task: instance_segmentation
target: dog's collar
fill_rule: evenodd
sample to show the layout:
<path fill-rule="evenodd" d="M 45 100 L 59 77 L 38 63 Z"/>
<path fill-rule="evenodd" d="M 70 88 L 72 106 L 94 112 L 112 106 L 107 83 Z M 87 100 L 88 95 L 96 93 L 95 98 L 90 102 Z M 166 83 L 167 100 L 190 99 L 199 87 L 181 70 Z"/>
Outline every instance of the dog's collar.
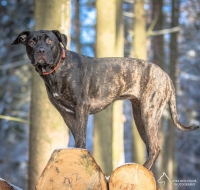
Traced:
<path fill-rule="evenodd" d="M 57 69 L 60 64 L 63 58 L 64 59 L 66 57 L 66 53 L 64 49 L 62 49 L 62 56 L 57 64 L 54 68 L 52 68 L 54 69 L 49 72 L 42 72 L 41 76 L 42 75 L 48 75 L 52 73 Z"/>

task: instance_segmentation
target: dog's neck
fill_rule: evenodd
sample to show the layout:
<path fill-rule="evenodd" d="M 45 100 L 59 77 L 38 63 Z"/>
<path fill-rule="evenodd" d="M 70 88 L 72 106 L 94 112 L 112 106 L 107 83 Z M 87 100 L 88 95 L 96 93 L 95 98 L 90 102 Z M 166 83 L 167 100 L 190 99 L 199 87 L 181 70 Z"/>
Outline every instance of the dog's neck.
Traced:
<path fill-rule="evenodd" d="M 49 68 L 48 70 L 50 71 L 46 71 L 46 69 L 42 68 L 41 69 L 37 68 L 36 69 L 37 72 L 42 76 L 49 75 L 56 71 L 56 70 L 59 66 L 62 61 L 66 56 L 66 52 L 65 49 L 62 48 L 62 55 L 59 60 L 55 67 L 51 69 Z"/>

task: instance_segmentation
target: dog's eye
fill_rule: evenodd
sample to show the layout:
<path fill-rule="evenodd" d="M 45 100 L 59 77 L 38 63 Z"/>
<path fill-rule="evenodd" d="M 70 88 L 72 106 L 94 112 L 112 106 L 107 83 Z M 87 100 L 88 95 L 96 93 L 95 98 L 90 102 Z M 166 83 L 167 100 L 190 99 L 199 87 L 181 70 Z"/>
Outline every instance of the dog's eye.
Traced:
<path fill-rule="evenodd" d="M 46 41 L 47 44 L 52 44 L 54 42 L 49 38 L 47 38 Z"/>
<path fill-rule="evenodd" d="M 30 45 L 35 45 L 35 41 L 31 40 L 29 42 Z"/>

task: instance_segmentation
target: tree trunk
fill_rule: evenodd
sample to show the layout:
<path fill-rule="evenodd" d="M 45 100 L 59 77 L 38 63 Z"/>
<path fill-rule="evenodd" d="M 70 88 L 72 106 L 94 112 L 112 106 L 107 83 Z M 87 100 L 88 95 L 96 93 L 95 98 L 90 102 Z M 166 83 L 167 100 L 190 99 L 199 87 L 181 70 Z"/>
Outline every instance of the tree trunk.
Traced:
<path fill-rule="evenodd" d="M 144 0 L 135 0 L 134 7 L 134 16 L 135 14 L 134 21 L 134 34 L 133 47 L 133 51 L 134 57 L 141 59 L 147 60 L 146 40 L 146 17 L 144 7 Z"/>
<path fill-rule="evenodd" d="M 153 36 L 152 39 L 153 60 L 153 63 L 157 64 L 160 67 L 164 70 L 165 68 L 164 48 L 164 42 L 163 35 L 159 35 L 157 36 Z M 161 119 L 159 131 L 158 137 L 159 135 L 159 140 L 160 146 L 162 151 L 160 153 L 152 170 L 157 179 L 158 178 L 162 175 L 163 171 L 165 171 L 163 167 L 163 160 L 166 155 L 165 154 L 166 152 L 163 147 L 164 143 L 164 118 L 161 118 Z M 154 30 L 162 30 L 163 28 L 163 14 L 162 10 L 163 4 L 163 0 L 153 0 L 152 3 L 152 21 L 157 20 Z"/>
<path fill-rule="evenodd" d="M 133 51 L 134 57 L 145 60 L 147 59 L 146 42 L 146 22 L 144 6 L 144 0 L 135 0 L 134 7 L 134 13 L 135 17 L 134 22 L 134 34 L 133 47 Z M 142 164 L 145 162 L 145 147 L 143 142 L 136 128 L 135 123 L 133 120 L 133 140 L 132 138 L 133 144 L 133 161 L 137 163 Z"/>
<path fill-rule="evenodd" d="M 176 157 L 175 153 L 176 145 L 176 133 L 175 135 L 176 129 L 171 119 L 171 117 L 168 121 L 168 136 L 166 137 L 167 149 L 167 157 L 168 161 L 167 168 L 168 177 L 171 179 L 176 179 Z M 171 33 L 170 44 L 170 63 L 169 74 L 172 80 L 175 87 L 176 87 L 176 65 L 178 57 L 178 33 Z M 171 23 L 171 27 L 174 27 L 179 25 L 179 9 L 180 1 L 178 0 L 172 0 L 172 10 Z M 174 186 L 172 186 L 169 184 L 167 188 L 170 190 L 175 190 Z"/>
<path fill-rule="evenodd" d="M 53 190 L 51 189 L 60 190 L 90 190 L 88 189 L 95 190 L 107 190 L 107 182 L 105 176 L 101 170 L 88 150 L 84 149 L 71 148 L 68 149 L 55 150 L 50 159 L 41 176 L 40 177 L 36 186 L 36 190 Z"/>
<path fill-rule="evenodd" d="M 75 0 L 74 3 L 75 14 L 74 23 L 74 28 L 75 38 L 74 42 L 75 40 L 75 46 L 77 54 L 78 52 L 79 54 L 81 49 L 80 36 L 80 7 L 79 0 Z"/>
<path fill-rule="evenodd" d="M 67 147 L 68 137 L 68 130 L 61 117 L 57 110 L 53 107 L 48 99 L 44 83 L 38 74 L 33 67 L 32 72 L 32 92 L 31 96 L 30 127 L 30 135 L 29 166 L 29 173 L 28 190 L 34 190 L 36 182 L 38 178 L 45 166 L 53 150 L 57 148 Z M 69 35 L 70 11 L 70 0 L 50 0 L 52 1 L 45 0 L 41 1 L 39 0 L 35 0 L 35 30 L 45 29 L 50 30 L 55 29 L 67 34 L 69 40 Z"/>
<path fill-rule="evenodd" d="M 157 35 L 159 36 L 154 36 L 152 40 L 153 58 L 153 63 L 157 64 L 157 65 L 163 69 L 164 69 L 164 62 L 165 64 L 164 55 L 164 42 L 163 35 Z M 154 28 L 154 30 L 162 30 L 163 28 L 163 14 L 162 10 L 163 4 L 163 0 L 153 0 L 152 3 L 152 20 L 157 20 L 157 22 Z"/>
<path fill-rule="evenodd" d="M 118 166 L 124 162 L 123 131 L 123 122 L 122 107 L 123 105 L 121 101 L 114 102 L 115 103 L 99 113 L 95 114 L 94 119 L 94 156 L 96 160 L 99 164 L 106 175 L 110 175 L 114 168 Z M 116 57 L 114 56 L 122 57 L 124 49 L 123 46 L 123 28 L 122 5 L 122 0 L 115 0 L 111 1 L 103 0 L 96 1 L 97 15 L 97 22 L 96 29 L 97 33 L 96 42 L 96 56 L 99 57 Z"/>
<path fill-rule="evenodd" d="M 119 167 L 113 171 L 110 177 L 109 182 L 109 190 L 125 189 L 136 190 L 156 190 L 156 182 L 154 177 L 152 173 L 147 169 L 141 165 L 137 164 L 126 164 L 124 165 Z"/>

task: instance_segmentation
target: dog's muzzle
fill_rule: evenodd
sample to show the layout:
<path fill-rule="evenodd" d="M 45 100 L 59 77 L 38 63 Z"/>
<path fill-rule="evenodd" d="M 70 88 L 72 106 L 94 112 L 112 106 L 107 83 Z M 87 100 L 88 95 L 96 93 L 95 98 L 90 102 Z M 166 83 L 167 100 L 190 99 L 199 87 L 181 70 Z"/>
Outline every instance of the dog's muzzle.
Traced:
<path fill-rule="evenodd" d="M 42 47 L 38 47 L 35 51 L 35 63 L 33 64 L 34 66 L 38 65 L 38 64 L 42 66 L 49 65 L 50 65 L 50 60 L 49 62 L 48 54 L 46 49 Z"/>

